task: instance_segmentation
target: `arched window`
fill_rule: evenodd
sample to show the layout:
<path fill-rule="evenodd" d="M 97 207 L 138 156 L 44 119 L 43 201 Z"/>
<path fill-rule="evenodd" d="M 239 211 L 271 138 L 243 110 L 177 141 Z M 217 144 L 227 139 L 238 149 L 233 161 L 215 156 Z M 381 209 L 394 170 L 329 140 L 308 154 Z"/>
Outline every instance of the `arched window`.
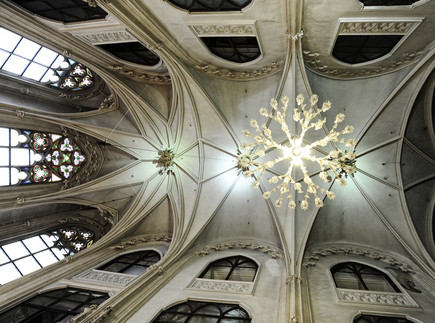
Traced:
<path fill-rule="evenodd" d="M 67 322 L 75 316 L 83 312 L 85 308 L 99 305 L 109 298 L 108 294 L 89 290 L 74 288 L 64 288 L 51 291 L 35 296 L 8 310 L 0 314 L 0 322 L 18 322 L 22 323 L 27 322 Z"/>
<path fill-rule="evenodd" d="M 172 4 L 182 9 L 188 10 L 190 12 L 204 12 L 227 11 L 238 11 L 242 9 L 248 5 L 253 1 L 251 0 L 206 0 L 208 1 L 200 0 L 167 0 Z"/>
<path fill-rule="evenodd" d="M 403 35 L 339 35 L 335 43 L 332 55 L 337 59 L 348 64 L 356 64 L 368 62 L 379 58 L 388 54 L 399 42 L 402 39 Z"/>
<path fill-rule="evenodd" d="M 0 186 L 34 183 L 53 182 L 71 178 L 80 168 L 86 162 L 86 156 L 77 144 L 71 139 L 62 135 L 0 127 Z"/>
<path fill-rule="evenodd" d="M 215 261 L 209 264 L 207 268 L 202 272 L 199 278 L 210 279 L 224 280 L 237 281 L 246 281 L 250 282 L 254 281 L 254 280 L 258 267 L 257 263 L 250 259 L 242 256 L 232 256 L 234 257 L 229 257 Z"/>
<path fill-rule="evenodd" d="M 137 64 L 143 65 L 150 66 L 156 65 L 161 60 L 158 56 L 144 46 L 139 42 L 129 42 L 127 43 L 103 44 L 97 46 L 111 54 L 123 60 Z"/>
<path fill-rule="evenodd" d="M 395 317 L 380 316 L 374 315 L 359 315 L 361 316 L 357 316 L 354 320 L 353 323 L 413 323 L 413 321 L 411 321 L 405 318 Z"/>
<path fill-rule="evenodd" d="M 125 254 L 120 256 L 106 264 L 98 268 L 100 270 L 127 274 L 134 275 L 139 275 L 146 271 L 150 266 L 156 263 L 160 260 L 160 255 L 156 251 L 150 250 L 146 250 Z"/>
<path fill-rule="evenodd" d="M 248 314 L 244 309 L 237 305 L 231 304 L 216 303 L 192 301 L 188 301 L 184 303 L 176 305 L 162 312 L 153 322 L 156 323 L 166 323 L 175 322 L 179 323 L 190 322 L 204 322 L 211 323 L 236 322 L 240 323 L 245 322 L 252 322 Z"/>
<path fill-rule="evenodd" d="M 15 279 L 44 267 L 63 259 L 67 256 L 78 252 L 86 248 L 92 244 L 94 240 L 94 233 L 88 230 L 76 227 L 62 227 L 54 230 L 25 239 L 4 245 L 0 247 L 0 284 L 4 284 Z"/>
<path fill-rule="evenodd" d="M 411 5 L 420 0 L 358 0 L 365 6 L 402 6 Z"/>
<path fill-rule="evenodd" d="M 33 13 L 43 17 L 67 23 L 78 22 L 105 18 L 107 14 L 106 12 L 94 3 L 94 5 L 90 6 L 91 1 L 75 0 L 61 0 L 63 1 L 55 0 L 11 0 L 15 3 Z"/>
<path fill-rule="evenodd" d="M 244 63 L 252 61 L 259 57 L 261 54 L 260 48 L 256 37 L 251 36 L 249 37 L 200 37 L 200 38 L 211 52 L 215 55 L 226 60 L 238 63 Z"/>
<path fill-rule="evenodd" d="M 0 70 L 14 74 L 64 90 L 78 91 L 93 87 L 94 83 L 94 77 L 91 71 L 87 67 L 80 63 L 76 62 L 32 41 L 6 29 L 0 27 Z"/>
<path fill-rule="evenodd" d="M 347 262 L 335 265 L 331 269 L 332 274 L 337 288 L 353 289 L 386 292 L 400 292 L 400 290 L 391 280 L 388 275 L 376 269 L 363 264 L 352 262 Z"/>

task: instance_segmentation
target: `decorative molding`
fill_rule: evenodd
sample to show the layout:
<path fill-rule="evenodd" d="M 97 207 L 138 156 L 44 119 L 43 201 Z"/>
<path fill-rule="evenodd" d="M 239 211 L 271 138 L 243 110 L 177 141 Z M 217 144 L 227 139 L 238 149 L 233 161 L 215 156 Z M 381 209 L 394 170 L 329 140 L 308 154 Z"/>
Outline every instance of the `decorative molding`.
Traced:
<path fill-rule="evenodd" d="M 16 202 L 18 204 L 24 204 L 25 202 L 25 198 L 23 197 L 17 197 Z"/>
<path fill-rule="evenodd" d="M 154 264 L 149 267 L 148 266 L 148 271 L 154 271 L 159 275 L 163 274 L 164 272 L 164 271 L 163 267 L 156 265 L 158 264 Z"/>
<path fill-rule="evenodd" d="M 218 67 L 210 64 L 206 65 L 198 65 L 194 67 L 202 72 L 210 75 L 227 79 L 236 80 L 249 80 L 261 78 L 269 76 L 278 72 L 283 68 L 284 64 L 284 60 L 279 60 L 274 62 L 273 62 L 271 66 L 264 67 L 260 69 L 249 72 L 237 71 L 225 69 L 218 68 Z"/>
<path fill-rule="evenodd" d="M 86 307 L 83 312 L 79 314 L 67 321 L 67 323 L 78 323 L 83 321 L 83 319 L 90 315 L 93 312 L 98 308 L 98 305 L 94 304 L 92 305 L 89 306 L 91 307 Z"/>
<path fill-rule="evenodd" d="M 78 280 L 82 280 L 95 282 L 104 283 L 104 285 L 126 286 L 138 276 L 134 275 L 131 275 L 113 272 L 105 271 L 95 269 L 91 269 L 73 277 L 73 279 Z"/>
<path fill-rule="evenodd" d="M 118 106 L 117 102 L 116 102 L 113 94 L 111 94 L 103 100 L 103 101 L 98 108 L 98 110 L 110 110 L 118 108 Z"/>
<path fill-rule="evenodd" d="M 405 273 L 411 274 L 415 274 L 415 273 L 411 266 L 407 264 L 402 263 L 396 259 L 391 257 L 384 256 L 379 253 L 372 251 L 363 250 L 359 248 L 343 247 L 332 247 L 330 248 L 321 249 L 318 251 L 314 252 L 306 258 L 307 261 L 302 264 L 306 267 L 314 267 L 319 260 L 323 257 L 331 255 L 340 255 L 353 256 L 366 257 L 381 261 L 388 264 L 401 271 Z"/>
<path fill-rule="evenodd" d="M 196 25 L 188 25 L 197 37 L 216 36 L 226 36 L 224 37 L 233 36 L 256 36 L 256 29 L 254 24 L 231 24 L 227 25 L 221 24 L 200 24 Z"/>
<path fill-rule="evenodd" d="M 109 67 L 115 71 L 122 75 L 130 77 L 136 79 L 149 82 L 152 83 L 162 83 L 169 84 L 171 83 L 171 79 L 169 74 L 161 74 L 145 72 L 141 70 L 137 69 L 133 69 L 133 68 L 120 65 L 113 65 Z"/>
<path fill-rule="evenodd" d="M 123 29 L 119 29 L 121 30 L 117 30 L 105 31 L 101 30 L 97 32 L 87 33 L 72 33 L 73 36 L 82 41 L 88 44 L 93 45 L 107 44 L 127 42 L 137 42 L 137 39 L 127 31 Z"/>
<path fill-rule="evenodd" d="M 87 3 L 90 7 L 97 7 L 97 5 L 96 0 L 81 0 Z"/>
<path fill-rule="evenodd" d="M 400 67 L 404 67 L 419 58 L 425 51 L 411 52 L 402 54 L 399 59 L 393 60 L 387 65 L 382 65 L 376 64 L 373 68 L 367 67 L 363 69 L 352 68 L 352 70 L 344 69 L 329 68 L 329 65 L 324 65 L 320 59 L 316 58 L 320 56 L 319 53 L 312 53 L 308 51 L 304 53 L 304 60 L 310 69 L 314 70 L 322 74 L 325 74 L 337 77 L 365 77 L 381 73 L 386 73 Z"/>
<path fill-rule="evenodd" d="M 293 40 L 294 41 L 295 41 L 302 38 L 304 34 L 304 32 L 302 29 L 300 32 L 294 35 L 288 35 L 288 38 Z"/>
<path fill-rule="evenodd" d="M 22 110 L 17 109 L 16 112 L 16 116 L 21 117 L 19 118 L 24 118 L 25 116 L 25 112 Z"/>
<path fill-rule="evenodd" d="M 336 288 L 338 297 L 341 302 L 358 303 L 370 304 L 383 305 L 402 306 L 419 307 L 407 294 L 399 293 L 393 293 L 358 290 L 344 289 Z"/>
<path fill-rule="evenodd" d="M 302 278 L 299 276 L 295 275 L 291 275 L 287 277 L 285 281 L 285 284 L 290 284 L 293 280 L 298 281 L 302 281 Z"/>
<path fill-rule="evenodd" d="M 197 278 L 187 287 L 190 289 L 201 290 L 226 292 L 235 293 L 252 294 L 254 286 L 253 282 L 229 281 L 222 280 L 208 279 Z"/>
<path fill-rule="evenodd" d="M 418 23 L 414 21 L 382 21 L 360 22 L 354 21 L 356 22 L 341 22 L 339 27 L 338 34 L 345 34 L 350 33 L 355 34 L 359 33 L 368 34 L 376 33 L 401 34 L 406 34 L 415 28 Z"/>
<path fill-rule="evenodd" d="M 173 238 L 169 235 L 148 235 L 150 236 L 146 236 L 139 238 L 135 238 L 124 241 L 117 245 L 111 247 L 111 249 L 120 250 L 124 249 L 130 246 L 135 246 L 146 243 L 151 242 L 156 242 L 160 241 L 165 242 L 170 242 Z"/>
<path fill-rule="evenodd" d="M 30 93 L 30 89 L 25 87 L 23 87 L 20 89 L 20 93 L 28 95 Z"/>
<path fill-rule="evenodd" d="M 248 249 L 261 252 L 270 256 L 274 259 L 279 259 L 283 258 L 282 251 L 274 247 L 269 246 L 260 244 L 250 241 L 232 241 L 225 243 L 218 243 L 209 245 L 201 249 L 196 251 L 197 256 L 202 256 L 209 255 L 211 251 L 217 251 L 233 249 Z"/>

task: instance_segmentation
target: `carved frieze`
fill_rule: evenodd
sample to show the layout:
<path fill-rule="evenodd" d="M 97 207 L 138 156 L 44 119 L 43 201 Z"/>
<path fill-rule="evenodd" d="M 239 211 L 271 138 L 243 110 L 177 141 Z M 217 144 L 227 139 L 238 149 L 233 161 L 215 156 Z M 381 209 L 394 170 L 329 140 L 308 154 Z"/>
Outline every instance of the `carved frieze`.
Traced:
<path fill-rule="evenodd" d="M 112 285 L 119 286 L 125 286 L 129 284 L 133 280 L 138 276 L 134 275 L 130 275 L 119 273 L 104 271 L 93 269 L 91 269 L 80 274 L 72 278 L 78 280 L 83 280 L 95 282 L 99 282 Z"/>
<path fill-rule="evenodd" d="M 166 242 L 170 242 L 172 238 L 170 235 L 149 235 L 139 238 L 135 238 L 124 241 L 121 242 L 121 243 L 111 247 L 111 249 L 120 250 L 124 249 L 130 246 L 135 246 L 146 243 L 151 242 L 157 241 Z"/>
<path fill-rule="evenodd" d="M 252 282 L 230 281 L 196 278 L 189 286 L 188 288 L 191 289 L 201 290 L 216 291 L 235 293 L 252 294 L 254 283 Z"/>
<path fill-rule="evenodd" d="M 160 83 L 169 84 L 171 83 L 171 79 L 169 75 L 170 74 L 160 74 L 148 72 L 144 72 L 143 70 L 135 69 L 133 68 L 120 65 L 114 65 L 109 67 L 113 68 L 112 69 L 122 75 L 130 77 L 139 80 L 145 81 L 149 83 Z"/>
<path fill-rule="evenodd" d="M 400 306 L 404 306 L 419 307 L 408 295 L 401 293 L 394 293 L 378 292 L 361 290 L 337 289 L 338 296 L 340 301 L 344 302 L 359 303 L 370 304 L 385 305 Z"/>
<path fill-rule="evenodd" d="M 95 32 L 83 34 L 84 33 L 76 34 L 72 34 L 77 38 L 82 41 L 91 45 L 109 44 L 114 43 L 128 42 L 132 42 L 137 41 L 135 37 L 131 35 L 128 31 L 121 29 L 123 30 L 101 31 Z"/>
<path fill-rule="evenodd" d="M 204 247 L 196 252 L 197 255 L 202 256 L 208 255 L 212 251 L 217 251 L 233 249 L 248 249 L 258 251 L 268 255 L 274 259 L 279 259 L 283 258 L 282 251 L 274 247 L 269 246 L 250 241 L 231 241 L 229 242 L 212 244 L 208 246 Z"/>
<path fill-rule="evenodd" d="M 353 34 L 357 33 L 372 34 L 372 33 L 404 34 L 408 33 L 416 24 L 416 22 L 404 21 L 393 21 L 395 22 L 387 21 L 384 22 L 380 21 L 370 22 L 343 22 L 340 24 L 339 31 L 340 34 L 353 33 Z"/>
<path fill-rule="evenodd" d="M 197 25 L 191 25 L 189 26 L 196 35 L 200 37 L 203 36 L 256 36 L 256 31 L 254 24 L 231 24 L 227 25 L 221 24 L 199 24 Z"/>

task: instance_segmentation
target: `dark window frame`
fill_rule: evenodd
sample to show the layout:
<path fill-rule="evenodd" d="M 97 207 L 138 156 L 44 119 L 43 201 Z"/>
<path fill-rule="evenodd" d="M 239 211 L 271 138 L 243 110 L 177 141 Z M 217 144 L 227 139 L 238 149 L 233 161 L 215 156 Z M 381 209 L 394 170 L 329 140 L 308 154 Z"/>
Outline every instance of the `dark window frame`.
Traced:
<path fill-rule="evenodd" d="M 409 320 L 405 317 L 396 317 L 386 316 L 376 315 L 366 314 L 363 314 L 356 316 L 353 321 L 353 323 L 359 323 L 359 320 L 364 320 L 364 322 L 376 323 L 380 323 L 385 322 L 385 319 L 388 319 L 388 323 L 414 323 L 413 321 Z"/>
<path fill-rule="evenodd" d="M 380 7 L 391 6 L 411 6 L 415 3 L 421 1 L 419 0 L 357 0 L 365 7 L 377 7 L 382 6 Z"/>
<path fill-rule="evenodd" d="M 255 272 L 253 276 L 251 281 L 243 280 L 249 282 L 254 282 L 257 275 L 259 266 L 255 261 L 247 257 L 240 255 L 232 256 L 218 259 L 208 264 L 208 266 L 201 273 L 197 278 L 205 279 L 203 278 L 210 272 L 212 277 L 214 268 L 230 268 L 225 278 L 226 279 L 218 279 L 220 280 L 237 281 L 241 280 L 236 280 L 230 279 L 232 275 L 237 268 L 255 268 Z M 245 264 L 251 264 L 255 266 L 243 267 L 247 265 Z M 204 278 L 206 279 L 215 279 L 217 278 Z M 225 262 L 229 265 L 224 266 Z"/>
<path fill-rule="evenodd" d="M 97 270 L 107 271 L 112 272 L 123 273 L 134 266 L 140 266 L 144 268 L 144 272 L 151 266 L 161 260 L 161 255 L 157 251 L 148 249 L 149 250 L 143 250 L 135 251 L 123 254 L 97 268 Z M 115 264 L 119 264 L 119 263 L 127 265 L 120 271 L 108 270 L 107 269 Z M 141 256 L 130 262 L 129 261 L 128 256 L 136 255 L 141 253 Z M 151 258 L 156 258 L 154 257 L 158 256 L 158 260 L 155 261 Z M 145 264 L 140 264 L 140 262 L 143 262 L 145 261 L 149 262 Z"/>
<path fill-rule="evenodd" d="M 233 37 L 199 37 L 199 38 L 207 49 L 214 55 L 219 58 L 230 62 L 242 64 L 245 63 L 249 63 L 258 59 L 262 54 L 260 44 L 256 36 L 242 36 L 240 37 L 237 36 Z"/>
<path fill-rule="evenodd" d="M 240 11 L 245 8 L 251 4 L 253 0 L 245 0 L 245 3 L 240 5 L 231 0 L 215 0 L 216 5 L 214 6 L 207 3 L 203 0 L 165 0 L 175 7 L 181 10 L 185 10 L 189 12 L 215 12 Z M 210 0 L 207 1 L 210 2 Z"/>
<path fill-rule="evenodd" d="M 335 265 L 330 269 L 336 288 L 346 288 L 338 286 L 337 281 L 335 275 L 339 273 L 353 274 L 354 278 L 356 278 L 359 286 L 362 286 L 362 288 L 358 288 L 358 290 L 375 291 L 372 289 L 368 288 L 366 281 L 365 282 L 364 277 L 369 275 L 374 276 L 382 277 L 389 285 L 393 289 L 395 293 L 402 293 L 402 292 L 393 281 L 388 274 L 373 267 L 368 265 L 356 262 L 344 262 Z M 365 273 L 362 271 L 370 271 Z"/>

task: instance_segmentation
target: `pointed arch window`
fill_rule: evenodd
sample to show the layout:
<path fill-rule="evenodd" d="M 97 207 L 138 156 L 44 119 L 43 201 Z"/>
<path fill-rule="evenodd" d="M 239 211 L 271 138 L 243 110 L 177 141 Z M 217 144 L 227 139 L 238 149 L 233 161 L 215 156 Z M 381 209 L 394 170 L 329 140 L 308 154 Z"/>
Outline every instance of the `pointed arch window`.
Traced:
<path fill-rule="evenodd" d="M 0 186 L 16 185 L 33 183 L 54 182 L 64 180 L 73 177 L 86 161 L 86 156 L 79 146 L 70 138 L 62 135 L 24 130 L 20 130 L 0 127 Z"/>
<path fill-rule="evenodd" d="M 374 268 L 363 264 L 352 262 L 348 262 L 335 265 L 331 269 L 332 274 L 337 288 L 365 290 L 395 293 L 393 292 L 401 293 L 400 289 L 396 286 L 388 275 Z"/>
<path fill-rule="evenodd" d="M 94 77 L 92 71 L 82 64 L 64 56 L 4 28 L 0 27 L 0 70 L 8 72 L 28 79 L 55 87 L 63 90 L 78 91 L 93 87 L 94 85 Z"/>
<path fill-rule="evenodd" d="M 95 233 L 86 229 L 75 227 L 61 227 L 42 234 L 37 235 L 1 246 L 0 247 L 0 284 L 4 284 L 32 272 L 63 259 L 67 256 L 74 254 L 88 247 L 93 244 Z"/>
<path fill-rule="evenodd" d="M 182 9 L 188 10 L 190 12 L 204 12 L 227 11 L 239 11 L 250 4 L 253 0 L 206 0 L 208 1 L 200 0 L 167 0 L 172 4 Z"/>
<path fill-rule="evenodd" d="M 202 272 L 199 278 L 210 279 L 224 280 L 253 282 L 257 271 L 258 267 L 257 263 L 250 259 L 240 255 L 238 256 L 229 257 L 217 260 L 209 264 L 207 268 Z"/>
<path fill-rule="evenodd" d="M 68 322 L 75 316 L 83 312 L 87 308 L 99 305 L 110 297 L 107 293 L 98 292 L 90 290 L 74 288 L 68 287 L 69 288 L 57 289 L 37 295 L 6 311 L 0 314 L 0 322 L 18 322 L 22 323 L 29 322 Z"/>
<path fill-rule="evenodd" d="M 150 266 L 156 263 L 161 259 L 160 255 L 156 251 L 150 250 L 146 250 L 144 251 L 139 251 L 122 255 L 98 268 L 98 270 L 102 270 L 107 271 L 127 274 L 134 275 L 139 275 L 146 271 Z"/>
<path fill-rule="evenodd" d="M 228 322 L 236 322 L 240 323 L 245 322 L 251 322 L 251 319 L 246 311 L 238 305 L 232 304 L 192 301 L 187 301 L 187 302 L 176 305 L 162 312 L 152 323 L 168 323 L 175 322 L 179 323 L 192 322 L 205 322 L 209 323 Z"/>

